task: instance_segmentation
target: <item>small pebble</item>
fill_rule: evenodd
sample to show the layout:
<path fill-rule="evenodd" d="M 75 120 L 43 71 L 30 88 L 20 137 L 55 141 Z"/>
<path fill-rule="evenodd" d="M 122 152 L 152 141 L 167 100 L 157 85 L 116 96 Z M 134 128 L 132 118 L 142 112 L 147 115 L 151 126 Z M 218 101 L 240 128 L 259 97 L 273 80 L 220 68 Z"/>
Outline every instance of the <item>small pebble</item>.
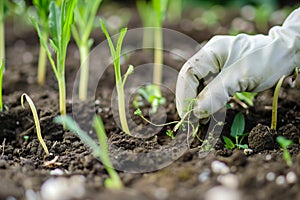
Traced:
<path fill-rule="evenodd" d="M 265 160 L 268 161 L 270 161 L 272 158 L 273 157 L 269 154 L 265 156 Z"/>
<path fill-rule="evenodd" d="M 253 150 L 249 148 L 248 149 L 244 149 L 244 154 L 247 155 L 251 155 L 253 152 Z"/>
<path fill-rule="evenodd" d="M 222 175 L 218 176 L 217 180 L 224 186 L 228 188 L 235 189 L 238 187 L 239 183 L 237 175 L 231 174 L 225 174 L 227 175 Z"/>
<path fill-rule="evenodd" d="M 278 185 L 282 185 L 286 183 L 285 178 L 283 175 L 281 175 L 277 177 L 276 180 L 276 184 Z"/>
<path fill-rule="evenodd" d="M 214 173 L 221 174 L 226 174 L 230 172 L 230 170 L 228 166 L 224 163 L 217 160 L 213 161 L 211 164 L 211 168 Z"/>
<path fill-rule="evenodd" d="M 239 200 L 241 199 L 241 195 L 238 191 L 238 190 L 227 188 L 223 186 L 216 186 L 207 191 L 204 198 L 206 200 Z"/>
<path fill-rule="evenodd" d="M 64 174 L 64 172 L 60 169 L 56 168 L 58 169 L 55 169 L 50 171 L 50 175 L 56 176 L 60 176 Z"/>
<path fill-rule="evenodd" d="M 295 172 L 291 171 L 287 173 L 286 178 L 286 182 L 289 184 L 293 184 L 297 182 L 297 174 L 296 176 Z"/>
<path fill-rule="evenodd" d="M 156 199 L 160 200 L 164 200 L 168 198 L 169 194 L 168 190 L 165 188 L 158 188 L 157 190 L 156 188 L 154 195 Z"/>
<path fill-rule="evenodd" d="M 204 182 L 210 178 L 210 174 L 211 174 L 210 170 L 205 170 L 205 171 L 200 174 L 199 174 L 198 178 L 199 182 L 203 183 Z"/>
<path fill-rule="evenodd" d="M 266 180 L 269 181 L 274 181 L 276 176 L 274 172 L 268 172 L 266 176 Z"/>

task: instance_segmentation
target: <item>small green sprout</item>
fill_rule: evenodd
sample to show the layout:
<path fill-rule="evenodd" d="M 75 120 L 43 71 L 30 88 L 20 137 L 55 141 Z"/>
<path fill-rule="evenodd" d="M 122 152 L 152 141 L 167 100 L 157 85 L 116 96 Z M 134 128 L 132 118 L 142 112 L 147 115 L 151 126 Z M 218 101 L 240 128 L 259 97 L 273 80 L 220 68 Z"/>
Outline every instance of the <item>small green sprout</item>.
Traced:
<path fill-rule="evenodd" d="M 225 146 L 227 149 L 231 149 L 231 150 L 235 148 L 245 149 L 249 148 L 247 144 L 241 144 L 243 140 L 248 134 L 249 133 L 244 133 L 245 124 L 245 120 L 243 115 L 240 111 L 239 113 L 235 115 L 231 129 L 230 136 L 234 138 L 235 140 L 235 142 L 232 141 L 229 137 L 223 136 L 224 142 L 225 142 Z"/>
<path fill-rule="evenodd" d="M 33 17 L 31 20 L 37 32 L 41 43 L 46 52 L 54 73 L 58 82 L 59 92 L 59 97 L 60 115 L 66 115 L 66 95 L 65 72 L 65 63 L 66 59 L 67 47 L 69 43 L 71 35 L 71 26 L 73 23 L 74 14 L 74 10 L 76 5 L 76 0 L 63 0 L 61 3 L 60 8 L 57 6 L 55 1 L 50 2 L 49 27 L 50 34 L 51 38 L 49 41 L 51 46 L 54 50 L 56 54 L 56 64 L 50 50 L 47 44 L 48 41 L 45 41 L 43 35 L 39 26 L 37 22 Z"/>
<path fill-rule="evenodd" d="M 36 108 L 31 98 L 25 93 L 23 93 L 21 97 L 21 104 L 23 108 L 25 108 L 24 103 L 24 96 L 26 100 L 27 101 L 32 112 L 36 129 L 37 137 L 44 150 L 47 156 L 48 154 L 49 156 L 49 152 L 47 147 L 42 137 L 41 131 L 40 124 Z"/>
<path fill-rule="evenodd" d="M 0 113 L 3 109 L 3 105 L 2 94 L 2 88 L 3 76 L 5 67 L 4 60 L 5 59 L 2 59 L 0 69 Z"/>
<path fill-rule="evenodd" d="M 8 1 L 6 0 L 1 0 L 0 3 L 0 60 L 3 61 L 1 60 L 5 59 L 5 22 L 6 12 L 7 14 L 6 9 Z"/>
<path fill-rule="evenodd" d="M 49 17 L 48 19 L 49 13 L 49 8 L 51 0 L 33 0 L 33 3 L 37 10 L 38 16 L 39 16 L 39 20 L 38 22 L 40 27 L 41 35 L 42 36 L 44 41 L 48 41 L 49 33 Z M 39 57 L 38 64 L 38 68 L 37 79 L 39 84 L 42 85 L 45 83 L 46 72 L 47 56 L 46 51 L 41 42 L 40 44 Z"/>
<path fill-rule="evenodd" d="M 87 98 L 88 85 L 89 73 L 89 59 L 88 57 L 93 41 L 90 37 L 93 27 L 97 12 L 102 0 L 78 0 L 74 15 L 75 15 L 75 22 L 72 28 L 72 34 L 77 45 L 79 49 L 81 66 L 80 68 L 80 72 L 79 95 L 79 100 L 86 100 Z"/>
<path fill-rule="evenodd" d="M 148 84 L 150 85 L 146 85 L 146 86 L 139 89 L 138 92 L 145 100 L 151 104 L 151 111 L 152 113 L 156 113 L 158 109 L 159 106 L 165 104 L 166 100 L 162 95 L 160 90 L 157 90 L 157 87 L 154 85 L 152 84 Z M 137 105 L 139 105 L 138 103 Z"/>
<path fill-rule="evenodd" d="M 277 143 L 280 145 L 283 150 L 283 157 L 285 161 L 288 166 L 291 166 L 292 164 L 291 156 L 288 150 L 288 146 L 289 148 L 293 143 L 293 141 L 285 138 L 286 137 L 280 136 L 279 135 L 276 139 Z"/>
<path fill-rule="evenodd" d="M 273 94 L 272 110 L 272 116 L 271 125 L 271 129 L 276 130 L 277 124 L 277 117 L 278 101 L 279 91 L 280 91 L 283 81 L 285 77 L 286 76 L 282 76 L 279 80 L 275 88 L 274 95 Z"/>
<path fill-rule="evenodd" d="M 183 1 L 184 0 L 172 0 L 174 1 L 170 1 L 169 0 L 168 5 L 167 20 L 174 23 L 175 21 L 176 23 L 180 21 L 182 13 Z"/>
<path fill-rule="evenodd" d="M 99 157 L 110 177 L 106 179 L 104 183 L 106 188 L 113 189 L 119 189 L 123 188 L 123 185 L 121 180 L 117 173 L 112 166 L 111 160 L 110 160 L 109 156 L 109 152 L 107 142 L 107 138 L 104 126 L 102 121 L 100 117 L 99 116 L 95 116 L 93 121 L 93 125 L 96 131 L 97 136 L 100 144 L 100 146 L 96 144 L 96 142 L 85 132 L 81 129 L 79 127 L 76 123 L 71 117 L 67 116 L 58 116 L 53 120 L 57 123 L 61 124 L 65 124 L 67 128 L 68 129 L 73 132 L 85 143 L 92 149 L 93 153 L 96 157 Z"/>
<path fill-rule="evenodd" d="M 238 92 L 236 93 L 235 93 L 234 97 L 241 101 L 243 101 L 250 106 L 253 106 L 254 105 L 254 101 L 255 97 L 257 94 L 258 93 L 248 92 Z M 244 105 L 243 107 L 245 107 Z"/>
<path fill-rule="evenodd" d="M 299 72 L 299 68 L 297 67 L 296 67 L 293 74 L 292 79 L 292 83 L 297 86 L 296 84 L 296 80 L 297 80 Z"/>
<path fill-rule="evenodd" d="M 175 139 L 174 132 L 171 130 L 167 130 L 166 133 L 167 137 L 168 135 L 172 140 Z"/>
<path fill-rule="evenodd" d="M 121 52 L 122 43 L 127 31 L 127 28 L 123 28 L 120 32 L 120 35 L 117 42 L 116 48 L 115 48 L 110 36 L 103 21 L 101 19 L 100 21 L 102 30 L 104 33 L 107 39 L 112 57 L 114 65 L 116 86 L 118 98 L 118 106 L 121 125 L 122 128 L 125 133 L 131 135 L 127 122 L 125 106 L 124 88 L 125 82 L 129 74 L 133 73 L 134 67 L 130 65 L 124 77 L 124 79 L 122 79 L 120 62 Z"/>

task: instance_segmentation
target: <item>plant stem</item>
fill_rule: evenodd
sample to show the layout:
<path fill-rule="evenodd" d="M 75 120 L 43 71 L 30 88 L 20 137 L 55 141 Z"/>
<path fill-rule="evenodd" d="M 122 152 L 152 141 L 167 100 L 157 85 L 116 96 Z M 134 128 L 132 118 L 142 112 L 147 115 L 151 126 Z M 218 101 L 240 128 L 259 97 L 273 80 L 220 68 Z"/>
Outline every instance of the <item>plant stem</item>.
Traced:
<path fill-rule="evenodd" d="M 38 66 L 38 84 L 43 85 L 44 85 L 45 81 L 46 71 L 47 58 L 46 51 L 42 44 L 40 43 L 39 57 Z M 48 41 L 48 34 L 45 30 L 42 34 L 44 41 Z"/>
<path fill-rule="evenodd" d="M 279 80 L 275 88 L 274 95 L 273 94 L 272 110 L 272 116 L 271 125 L 271 129 L 276 130 L 277 122 L 277 116 L 278 102 L 278 98 L 280 89 L 282 85 L 283 81 L 285 77 L 285 75 L 283 75 Z"/>
<path fill-rule="evenodd" d="M 58 81 L 59 93 L 59 106 L 60 114 L 63 116 L 67 115 L 66 114 L 66 91 L 65 82 L 65 78 L 64 74 L 61 74 L 61 75 Z"/>
<path fill-rule="evenodd" d="M 89 57 L 88 59 L 89 49 L 88 44 L 84 44 L 80 46 L 79 45 L 80 59 L 81 64 L 80 69 L 80 76 L 79 93 L 79 99 L 83 101 L 87 99 L 88 84 L 89 76 Z"/>
<path fill-rule="evenodd" d="M 0 69 L 0 113 L 3 109 L 3 105 L 2 96 L 2 83 L 3 79 L 4 67 L 4 59 L 1 60 Z"/>
<path fill-rule="evenodd" d="M 121 79 L 120 81 L 117 81 L 117 86 L 116 84 L 117 89 L 118 99 L 118 105 L 119 115 L 121 126 L 123 130 L 125 133 L 130 135 L 130 132 L 128 127 L 126 115 L 125 108 L 124 90 L 123 85 Z"/>
<path fill-rule="evenodd" d="M 162 37 L 162 30 L 160 26 L 158 27 L 156 27 L 154 31 L 155 33 L 154 45 L 155 49 L 154 54 L 154 66 L 153 79 L 153 83 L 157 85 L 160 85 L 162 81 L 162 71 L 163 55 L 162 48 L 163 44 Z"/>
<path fill-rule="evenodd" d="M 0 5 L 0 60 L 2 63 L 2 59 L 5 59 L 5 30 L 4 32 L 5 28 L 4 11 L 4 0 L 1 0 Z"/>

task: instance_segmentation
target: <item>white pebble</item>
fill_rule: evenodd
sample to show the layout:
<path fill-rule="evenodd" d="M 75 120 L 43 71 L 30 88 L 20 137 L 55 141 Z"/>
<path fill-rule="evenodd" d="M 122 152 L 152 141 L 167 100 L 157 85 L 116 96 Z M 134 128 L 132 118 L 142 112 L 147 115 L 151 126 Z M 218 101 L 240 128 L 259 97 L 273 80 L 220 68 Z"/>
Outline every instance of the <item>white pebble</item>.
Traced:
<path fill-rule="evenodd" d="M 272 158 L 273 157 L 269 154 L 265 156 L 265 160 L 268 161 L 270 161 Z"/>
<path fill-rule="evenodd" d="M 285 184 L 286 180 L 285 182 L 285 177 L 282 175 L 278 176 L 276 179 L 276 183 L 277 185 L 281 185 Z"/>
<path fill-rule="evenodd" d="M 296 176 L 295 172 L 291 171 L 287 173 L 286 178 L 286 182 L 289 184 L 293 184 L 297 182 L 297 174 Z"/>
<path fill-rule="evenodd" d="M 211 168 L 214 173 L 221 174 L 226 174 L 230 172 L 230 170 L 228 166 L 224 163 L 217 160 L 213 161 L 211 164 Z"/>
<path fill-rule="evenodd" d="M 156 189 L 154 194 L 156 198 L 156 199 L 161 200 L 167 199 L 169 195 L 169 193 L 167 189 L 165 188 L 159 188 L 157 189 Z"/>
<path fill-rule="evenodd" d="M 253 152 L 253 150 L 249 148 L 248 149 L 244 149 L 244 154 L 247 155 L 251 155 Z"/>
<path fill-rule="evenodd" d="M 266 176 L 267 181 L 274 181 L 276 176 L 274 172 L 268 172 Z"/>
<path fill-rule="evenodd" d="M 64 172 L 60 169 L 56 168 L 58 169 L 55 169 L 50 171 L 50 175 L 56 176 L 60 176 L 64 174 Z"/>
<path fill-rule="evenodd" d="M 198 178 L 199 182 L 203 183 L 204 182 L 210 178 L 210 172 L 211 174 L 210 170 L 205 170 L 205 171 L 200 174 L 199 174 Z"/>
<path fill-rule="evenodd" d="M 53 200 L 62 199 L 66 200 L 83 197 L 83 196 L 85 192 L 84 183 L 85 180 L 83 176 L 76 175 L 69 178 L 61 177 L 55 178 L 51 178 L 44 182 L 42 186 L 41 187 L 41 193 L 42 199 L 47 200 Z"/>
<path fill-rule="evenodd" d="M 241 194 L 237 191 L 239 190 L 231 189 L 227 188 L 223 186 L 216 186 L 207 191 L 205 195 L 205 200 L 240 200 L 241 198 Z"/>
<path fill-rule="evenodd" d="M 225 174 L 227 175 L 222 175 L 218 176 L 217 180 L 224 186 L 228 188 L 235 189 L 237 188 L 239 184 L 238 177 L 236 175 L 232 174 Z"/>

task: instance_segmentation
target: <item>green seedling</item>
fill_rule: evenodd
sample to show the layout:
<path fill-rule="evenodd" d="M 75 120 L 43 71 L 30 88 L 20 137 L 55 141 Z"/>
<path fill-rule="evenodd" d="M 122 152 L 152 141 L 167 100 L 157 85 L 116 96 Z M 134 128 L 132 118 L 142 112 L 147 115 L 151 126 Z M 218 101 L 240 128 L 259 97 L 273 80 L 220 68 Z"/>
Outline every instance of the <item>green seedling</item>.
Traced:
<path fill-rule="evenodd" d="M 79 49 L 81 66 L 80 69 L 79 95 L 79 100 L 86 100 L 87 98 L 88 85 L 89 75 L 89 60 L 88 56 L 90 51 L 90 49 L 93 43 L 93 39 L 89 38 L 92 31 L 98 9 L 102 1 L 103 0 L 95 0 L 91 1 L 85 0 L 78 0 L 74 15 L 75 15 L 75 22 L 72 28 L 72 34 L 77 45 Z"/>
<path fill-rule="evenodd" d="M 25 93 L 23 93 L 21 97 L 21 104 L 23 108 L 25 108 L 24 101 L 24 97 L 28 103 L 31 110 L 33 116 L 36 129 L 37 137 L 44 150 L 47 156 L 48 154 L 49 156 L 49 152 L 47 147 L 42 137 L 41 131 L 40 124 L 36 108 L 31 98 Z"/>
<path fill-rule="evenodd" d="M 236 98 L 241 101 L 245 102 L 247 105 L 252 106 L 254 105 L 254 101 L 255 97 L 257 94 L 258 93 L 248 92 L 237 92 L 236 94 L 235 92 L 234 98 Z M 244 105 L 243 107 L 245 107 Z"/>
<path fill-rule="evenodd" d="M 2 88 L 3 76 L 5 67 L 4 60 L 3 58 L 1 63 L 0 70 L 0 113 L 3 109 L 3 105 L 2 94 Z"/>
<path fill-rule="evenodd" d="M 38 23 L 40 28 L 41 33 L 41 37 L 42 35 L 44 41 L 48 41 L 49 33 L 49 17 L 48 19 L 49 13 L 49 8 L 51 0 L 33 0 L 33 4 L 34 4 L 37 10 L 37 13 L 39 17 L 39 19 Z M 45 82 L 46 72 L 47 56 L 46 51 L 41 42 L 40 44 L 39 57 L 38 63 L 38 67 L 37 80 L 40 85 L 43 85 Z"/>
<path fill-rule="evenodd" d="M 65 73 L 65 63 L 66 59 L 67 47 L 69 43 L 71 35 L 71 26 L 73 23 L 73 19 L 74 11 L 76 4 L 76 0 L 63 0 L 60 9 L 56 4 L 54 0 L 50 2 L 49 27 L 50 34 L 51 38 L 49 41 L 51 46 L 54 50 L 56 55 L 56 62 L 55 62 L 50 50 L 47 44 L 49 42 L 44 40 L 43 35 L 37 22 L 35 19 L 31 18 L 32 23 L 37 31 L 40 41 L 42 45 L 45 50 L 52 67 L 54 73 L 58 82 L 59 92 L 59 103 L 60 111 L 61 115 L 66 115 L 66 96 Z"/>
<path fill-rule="evenodd" d="M 143 97 L 147 102 L 151 104 L 151 111 L 152 113 L 156 113 L 157 111 L 159 106 L 165 104 L 166 100 L 164 97 L 162 97 L 161 91 L 156 89 L 156 86 L 152 84 L 150 84 L 143 87 L 138 90 L 139 95 Z M 133 104 L 135 105 L 137 109 L 140 104 L 142 103 L 136 102 Z M 134 98 L 137 99 L 139 98 Z"/>
<path fill-rule="evenodd" d="M 157 86 L 157 90 L 161 90 L 158 86 L 162 83 L 162 74 L 163 54 L 163 43 L 162 24 L 166 15 L 168 0 L 152 0 L 152 4 L 155 15 L 154 20 L 154 24 L 155 28 L 154 33 L 154 62 L 153 83 Z"/>
<path fill-rule="evenodd" d="M 299 72 L 299 68 L 297 67 L 296 67 L 293 74 L 292 79 L 292 84 L 297 86 L 296 80 L 297 80 Z"/>
<path fill-rule="evenodd" d="M 168 9 L 167 16 L 168 20 L 174 23 L 175 22 L 179 22 L 181 18 L 182 12 L 182 2 L 183 4 L 182 0 L 172 0 L 174 1 L 169 1 L 168 4 Z"/>
<path fill-rule="evenodd" d="M 97 136 L 100 144 L 100 146 L 96 144 L 96 142 L 85 132 L 81 129 L 79 127 L 76 123 L 71 117 L 67 116 L 59 116 L 55 118 L 55 122 L 61 124 L 65 124 L 67 128 L 68 129 L 73 132 L 85 143 L 92 149 L 94 155 L 100 159 L 104 166 L 110 177 L 105 180 L 105 187 L 109 188 L 110 189 L 119 189 L 123 188 L 123 185 L 120 178 L 117 173 L 112 166 L 111 159 L 110 161 L 107 142 L 107 138 L 104 126 L 102 121 L 100 117 L 99 116 L 95 116 L 93 121 L 93 125 L 96 131 Z"/>
<path fill-rule="evenodd" d="M 279 135 L 276 139 L 277 143 L 280 145 L 283 150 L 283 157 L 285 161 L 288 166 L 291 166 L 292 164 L 291 156 L 288 150 L 288 146 L 289 148 L 293 143 L 293 141 L 285 138 L 286 137 L 280 136 Z"/>
<path fill-rule="evenodd" d="M 8 2 L 7 0 L 1 0 L 0 3 L 0 60 L 5 59 L 5 18 L 7 14 L 6 10 Z"/>
<path fill-rule="evenodd" d="M 274 95 L 273 94 L 272 110 L 272 116 L 271 125 L 271 129 L 276 130 L 277 124 L 277 117 L 278 101 L 279 91 L 280 91 L 283 81 L 285 77 L 286 76 L 282 76 L 279 80 L 275 88 Z"/>
<path fill-rule="evenodd" d="M 168 135 L 172 140 L 175 139 L 174 132 L 171 130 L 167 130 L 166 133 L 167 137 Z"/>
<path fill-rule="evenodd" d="M 248 147 L 248 145 L 246 144 L 242 144 L 243 139 L 248 135 L 248 133 L 244 133 L 245 124 L 245 120 L 243 115 L 240 111 L 240 113 L 236 114 L 233 121 L 231 128 L 230 136 L 235 139 L 235 142 L 232 141 L 229 137 L 223 136 L 224 142 L 225 142 L 225 146 L 227 149 L 231 149 L 231 150 L 236 148 L 243 149 L 247 149 Z"/>
<path fill-rule="evenodd" d="M 155 13 L 154 13 L 151 2 L 144 0 L 137 0 L 136 3 L 138 12 L 140 16 L 143 26 L 144 27 L 152 27 L 154 26 L 153 19 Z M 153 32 L 152 32 L 148 29 L 144 29 L 143 32 L 143 49 L 145 49 L 151 47 L 153 43 Z"/>
<path fill-rule="evenodd" d="M 104 33 L 107 39 L 110 49 L 110 50 L 114 65 L 115 77 L 117 91 L 118 99 L 118 106 L 121 125 L 122 128 L 125 133 L 130 135 L 130 131 L 128 127 L 126 115 L 125 104 L 124 90 L 124 86 L 126 82 L 127 77 L 132 73 L 133 73 L 134 67 L 130 65 L 125 74 L 123 79 L 122 79 L 120 62 L 121 52 L 122 43 L 127 31 L 127 28 L 123 28 L 120 32 L 120 35 L 117 42 L 116 48 L 115 48 L 110 36 L 103 21 L 101 19 L 100 21 L 102 30 Z"/>

